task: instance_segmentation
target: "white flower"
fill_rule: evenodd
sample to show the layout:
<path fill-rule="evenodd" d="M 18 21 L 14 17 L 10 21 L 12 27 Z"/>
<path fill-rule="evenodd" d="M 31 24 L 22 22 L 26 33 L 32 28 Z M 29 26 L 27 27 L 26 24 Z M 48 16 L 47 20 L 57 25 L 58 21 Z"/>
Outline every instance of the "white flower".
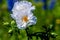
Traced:
<path fill-rule="evenodd" d="M 33 7 L 32 4 L 30 2 L 24 1 L 22 1 L 18 2 L 18 1 L 14 4 L 14 8 L 13 6 L 11 17 L 16 20 L 17 27 L 20 29 L 24 29 L 28 26 L 36 24 L 36 19 L 37 19 L 33 14 L 31 11 L 35 9 L 34 5 Z"/>

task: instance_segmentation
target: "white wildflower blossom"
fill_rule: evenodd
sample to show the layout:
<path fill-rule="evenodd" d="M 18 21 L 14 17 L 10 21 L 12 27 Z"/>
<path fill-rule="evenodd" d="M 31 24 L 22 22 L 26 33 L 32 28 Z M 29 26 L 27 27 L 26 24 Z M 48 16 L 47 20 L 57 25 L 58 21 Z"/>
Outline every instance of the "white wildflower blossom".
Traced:
<path fill-rule="evenodd" d="M 11 17 L 16 20 L 17 27 L 20 29 L 24 29 L 28 26 L 36 24 L 36 19 L 37 19 L 33 14 L 31 11 L 35 9 L 34 5 L 33 7 L 31 3 L 32 2 L 24 1 L 19 1 L 21 2 L 17 1 L 17 3 L 16 1 L 13 7 Z"/>

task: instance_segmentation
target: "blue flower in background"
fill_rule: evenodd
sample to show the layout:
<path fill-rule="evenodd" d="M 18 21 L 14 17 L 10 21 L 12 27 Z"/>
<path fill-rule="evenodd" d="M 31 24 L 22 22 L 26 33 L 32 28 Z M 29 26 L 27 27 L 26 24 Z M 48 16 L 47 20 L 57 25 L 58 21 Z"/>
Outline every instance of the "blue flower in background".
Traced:
<path fill-rule="evenodd" d="M 0 2 L 1 4 L 3 0 L 0 0 Z"/>
<path fill-rule="evenodd" d="M 54 8 L 56 1 L 57 0 L 51 0 L 50 4 L 48 8 L 49 10 L 50 8 L 50 10 Z"/>
<path fill-rule="evenodd" d="M 42 0 L 42 1 L 44 4 L 43 8 L 44 10 L 48 9 L 52 10 L 54 8 L 56 1 L 57 0 L 50 0 L 50 4 L 51 5 L 47 6 L 47 2 L 49 1 L 46 0 Z"/>
<path fill-rule="evenodd" d="M 33 0 L 36 2 L 43 2 L 44 4 L 43 8 L 44 10 L 47 9 L 47 3 L 46 5 L 47 0 Z"/>
<path fill-rule="evenodd" d="M 40 0 L 45 3 L 47 1 L 45 0 Z"/>
<path fill-rule="evenodd" d="M 47 8 L 47 0 L 41 0 L 44 4 L 43 9 L 46 10 Z"/>
<path fill-rule="evenodd" d="M 41 0 L 34 0 L 35 2 L 39 2 Z"/>
<path fill-rule="evenodd" d="M 11 11 L 15 2 L 19 1 L 17 0 L 7 0 L 8 8 L 9 11 Z"/>

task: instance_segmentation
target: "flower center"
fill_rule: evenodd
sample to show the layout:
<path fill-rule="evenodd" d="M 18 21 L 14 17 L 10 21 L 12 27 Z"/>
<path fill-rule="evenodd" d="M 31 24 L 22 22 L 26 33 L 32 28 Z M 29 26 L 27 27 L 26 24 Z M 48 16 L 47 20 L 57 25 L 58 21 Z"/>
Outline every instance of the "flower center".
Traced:
<path fill-rule="evenodd" d="M 23 22 L 27 22 L 28 21 L 28 17 L 27 16 L 23 16 L 23 19 L 22 17 Z"/>

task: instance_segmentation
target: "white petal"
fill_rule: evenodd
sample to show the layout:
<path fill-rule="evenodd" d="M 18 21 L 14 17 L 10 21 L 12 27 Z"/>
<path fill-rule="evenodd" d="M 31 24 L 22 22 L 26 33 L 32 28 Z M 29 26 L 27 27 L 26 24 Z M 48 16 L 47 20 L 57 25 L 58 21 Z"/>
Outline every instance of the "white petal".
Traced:
<path fill-rule="evenodd" d="M 30 8 L 30 10 L 34 10 L 35 8 L 35 6 L 34 6 Z"/>
<path fill-rule="evenodd" d="M 36 24 L 37 19 L 34 15 L 32 18 L 32 19 L 29 20 L 29 24 L 27 25 L 32 25 Z"/>
<path fill-rule="evenodd" d="M 19 29 L 25 29 L 27 27 L 27 23 L 23 23 L 22 25 L 17 25 Z"/>
<path fill-rule="evenodd" d="M 29 13 L 28 16 L 29 21 L 31 18 L 32 20 L 33 14 L 33 13 Z"/>

